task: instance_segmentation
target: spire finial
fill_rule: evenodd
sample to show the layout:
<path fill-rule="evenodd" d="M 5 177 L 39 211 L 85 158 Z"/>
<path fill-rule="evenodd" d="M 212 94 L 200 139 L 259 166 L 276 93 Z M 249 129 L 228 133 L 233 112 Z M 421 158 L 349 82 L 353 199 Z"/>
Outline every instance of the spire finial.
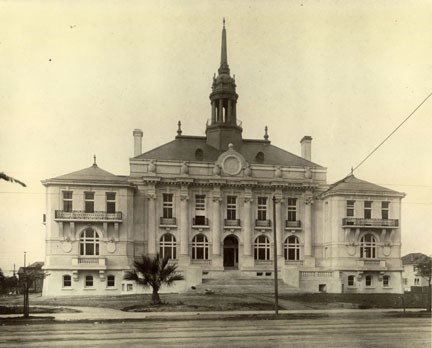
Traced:
<path fill-rule="evenodd" d="M 97 166 L 96 160 L 96 156 L 94 153 L 94 161 L 93 166 Z"/>
<path fill-rule="evenodd" d="M 265 126 L 265 130 L 264 139 L 267 140 L 268 140 L 269 137 L 268 132 L 268 128 L 269 127 Z"/>
<path fill-rule="evenodd" d="M 178 123 L 178 127 L 177 134 L 179 137 L 182 133 L 181 126 L 181 122 L 179 119 Z"/>
<path fill-rule="evenodd" d="M 353 167 L 351 167 L 351 175 L 353 175 L 354 171 Z"/>
<path fill-rule="evenodd" d="M 218 70 L 219 74 L 228 74 L 228 76 L 230 72 L 228 63 L 227 58 L 227 48 L 226 35 L 225 22 L 225 18 L 223 18 L 222 40 L 221 47 L 221 58 L 220 67 Z"/>

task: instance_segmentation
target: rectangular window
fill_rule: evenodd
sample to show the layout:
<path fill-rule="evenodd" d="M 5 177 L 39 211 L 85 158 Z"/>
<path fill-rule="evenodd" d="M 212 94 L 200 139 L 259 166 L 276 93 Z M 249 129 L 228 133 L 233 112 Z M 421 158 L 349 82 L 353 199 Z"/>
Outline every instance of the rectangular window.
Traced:
<path fill-rule="evenodd" d="M 354 277 L 355 276 L 352 275 L 348 276 L 348 286 L 354 286 Z"/>
<path fill-rule="evenodd" d="M 168 193 L 164 193 L 163 196 L 163 218 L 172 218 L 173 216 L 173 194 Z"/>
<path fill-rule="evenodd" d="M 383 286 L 385 287 L 389 287 L 390 283 L 390 276 L 386 275 L 384 276 L 383 277 Z"/>
<path fill-rule="evenodd" d="M 114 192 L 107 192 L 106 195 L 106 212 L 109 213 L 115 213 L 116 211 L 116 193 Z"/>
<path fill-rule="evenodd" d="M 66 212 L 72 212 L 72 191 L 63 191 L 63 211 Z"/>
<path fill-rule="evenodd" d="M 364 204 L 364 218 L 367 219 L 371 219 L 372 217 L 372 201 L 365 201 Z"/>
<path fill-rule="evenodd" d="M 195 207 L 196 215 L 200 215 L 204 216 L 206 208 L 205 201 L 206 196 L 204 195 L 195 195 Z"/>
<path fill-rule="evenodd" d="M 419 278 L 415 278 L 414 281 L 414 285 L 420 285 L 420 279 Z"/>
<path fill-rule="evenodd" d="M 389 218 L 389 202 L 382 202 L 381 208 L 382 218 L 384 220 L 390 219 Z"/>
<path fill-rule="evenodd" d="M 236 214 L 236 206 L 237 208 L 236 201 L 237 197 L 235 196 L 227 196 L 227 220 L 235 220 L 237 219 Z"/>
<path fill-rule="evenodd" d="M 107 286 L 110 287 L 114 287 L 115 285 L 115 276 L 113 275 L 109 275 L 107 278 Z"/>
<path fill-rule="evenodd" d="M 95 193 L 93 192 L 84 192 L 85 206 L 85 212 L 88 213 L 94 213 L 94 197 Z"/>
<path fill-rule="evenodd" d="M 297 198 L 288 198 L 288 203 L 287 207 L 288 211 L 288 221 L 297 221 Z"/>
<path fill-rule="evenodd" d="M 257 212 L 257 218 L 259 221 L 263 221 L 267 220 L 267 197 L 258 197 Z"/>
<path fill-rule="evenodd" d="M 71 287 L 72 283 L 71 280 L 71 276 L 69 275 L 64 275 L 63 278 L 63 287 Z"/>
<path fill-rule="evenodd" d="M 354 217 L 355 207 L 355 201 L 353 200 L 347 200 L 346 207 L 346 216 L 349 217 Z"/>
<path fill-rule="evenodd" d="M 85 281 L 85 287 L 93 287 L 93 276 L 88 276 L 90 275 L 86 276 Z"/>
<path fill-rule="evenodd" d="M 368 288 L 369 287 L 372 285 L 372 276 L 370 275 L 366 275 L 365 280 L 365 284 Z"/>

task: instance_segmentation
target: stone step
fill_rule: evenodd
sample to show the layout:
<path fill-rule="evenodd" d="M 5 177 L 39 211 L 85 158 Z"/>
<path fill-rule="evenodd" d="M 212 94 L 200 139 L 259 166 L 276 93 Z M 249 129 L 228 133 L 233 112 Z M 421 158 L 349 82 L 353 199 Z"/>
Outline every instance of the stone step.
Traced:
<path fill-rule="evenodd" d="M 220 278 L 218 279 L 204 279 L 203 283 L 192 288 L 187 292 L 206 293 L 274 293 L 274 279 L 265 279 L 247 278 L 233 279 L 229 278 L 225 279 Z M 280 279 L 278 281 L 278 291 L 281 293 L 295 293 L 299 290 L 286 284 Z"/>

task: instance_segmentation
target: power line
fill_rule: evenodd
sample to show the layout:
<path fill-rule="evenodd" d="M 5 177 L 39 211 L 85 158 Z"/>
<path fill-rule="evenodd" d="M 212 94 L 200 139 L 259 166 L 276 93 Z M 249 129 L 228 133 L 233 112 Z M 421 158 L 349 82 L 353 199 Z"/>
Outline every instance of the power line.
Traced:
<path fill-rule="evenodd" d="M 367 155 L 365 159 L 364 159 L 355 167 L 351 170 L 352 173 L 358 168 L 375 152 L 395 133 L 410 117 L 414 115 L 414 114 L 429 98 L 432 94 L 432 92 L 431 92 L 404 120 L 397 127 L 373 150 Z"/>

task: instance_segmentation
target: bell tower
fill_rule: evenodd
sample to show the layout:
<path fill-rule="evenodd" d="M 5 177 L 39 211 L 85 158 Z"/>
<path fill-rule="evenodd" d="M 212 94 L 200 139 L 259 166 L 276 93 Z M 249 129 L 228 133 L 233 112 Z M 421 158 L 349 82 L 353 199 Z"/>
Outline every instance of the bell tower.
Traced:
<path fill-rule="evenodd" d="M 221 56 L 220 66 L 218 70 L 218 76 L 213 77 L 212 91 L 209 97 L 211 102 L 211 119 L 208 123 L 206 129 L 207 144 L 208 144 L 219 150 L 224 150 L 228 149 L 228 144 L 232 143 L 237 150 L 242 146 L 242 130 L 241 123 L 237 120 L 236 107 L 238 96 L 236 92 L 236 87 L 235 80 L 230 75 L 230 71 L 227 58 L 227 46 L 226 37 L 225 20 L 224 18 L 222 33 Z"/>

